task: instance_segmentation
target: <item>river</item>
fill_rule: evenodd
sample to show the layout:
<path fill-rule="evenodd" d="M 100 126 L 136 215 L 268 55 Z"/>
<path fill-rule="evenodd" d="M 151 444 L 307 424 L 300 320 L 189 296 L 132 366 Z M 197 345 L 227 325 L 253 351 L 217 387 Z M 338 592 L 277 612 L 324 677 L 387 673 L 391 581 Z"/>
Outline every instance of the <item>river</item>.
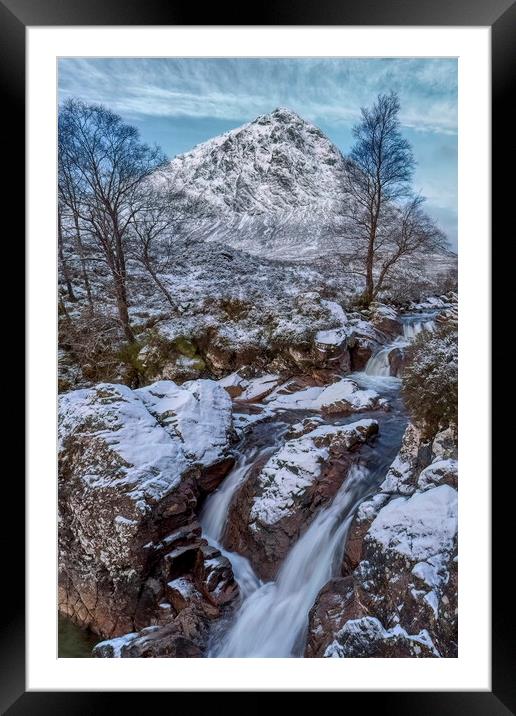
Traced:
<path fill-rule="evenodd" d="M 207 657 L 302 657 L 304 650 L 309 611 L 323 585 L 339 572 L 346 535 L 359 503 L 376 491 L 398 451 L 407 422 L 407 416 L 400 394 L 401 379 L 390 376 L 389 352 L 405 348 L 421 330 L 433 330 L 433 314 L 402 317 L 403 335 L 382 347 L 371 357 L 363 372 L 346 374 L 362 387 L 374 389 L 389 401 L 390 411 L 374 411 L 351 415 L 341 418 L 330 417 L 327 422 L 341 425 L 369 416 L 379 422 L 379 434 L 371 443 L 361 448 L 359 463 L 353 467 L 331 503 L 322 509 L 291 549 L 274 580 L 264 583 L 256 576 L 248 560 L 241 555 L 225 550 L 222 544 L 231 500 L 254 464 L 272 454 L 282 443 L 290 425 L 313 413 L 298 411 L 278 411 L 264 422 L 257 422 L 249 433 L 242 438 L 235 467 L 215 492 L 206 499 L 200 517 L 204 537 L 223 552 L 230 559 L 240 590 L 240 605 L 228 620 L 220 622 L 213 631 Z M 96 637 L 61 619 L 59 656 L 89 656 Z"/>
<path fill-rule="evenodd" d="M 403 320 L 403 335 L 380 349 L 369 361 L 364 372 L 349 374 L 361 387 L 374 389 L 389 401 L 389 412 L 374 411 L 328 421 L 337 424 L 345 424 L 364 417 L 373 417 L 379 422 L 379 434 L 372 444 L 361 449 L 361 463 L 354 466 L 331 503 L 320 512 L 289 552 L 274 581 L 262 583 L 254 573 L 248 561 L 240 555 L 226 551 L 221 546 L 231 499 L 255 462 L 273 452 L 280 442 L 288 424 L 309 415 L 300 411 L 279 413 L 274 419 L 261 426 L 259 442 L 250 449 L 244 438 L 236 467 L 220 488 L 208 498 L 201 514 L 201 523 L 205 538 L 219 546 L 232 563 L 236 579 L 241 586 L 241 604 L 236 614 L 214 632 L 208 654 L 212 657 L 299 657 L 303 656 L 309 611 L 323 585 L 338 573 L 347 533 L 355 511 L 362 500 L 374 492 L 383 480 L 388 468 L 398 452 L 407 422 L 407 417 L 400 395 L 400 379 L 390 376 L 389 352 L 405 347 L 420 331 L 433 329 L 433 316 L 406 316 Z"/>

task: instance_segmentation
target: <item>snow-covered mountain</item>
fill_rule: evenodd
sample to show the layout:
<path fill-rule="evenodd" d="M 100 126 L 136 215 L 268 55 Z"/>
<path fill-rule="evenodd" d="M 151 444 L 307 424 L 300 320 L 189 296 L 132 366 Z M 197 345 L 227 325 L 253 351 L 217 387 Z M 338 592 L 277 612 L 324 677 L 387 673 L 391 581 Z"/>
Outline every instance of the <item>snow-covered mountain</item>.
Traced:
<path fill-rule="evenodd" d="M 356 257 L 357 247 L 346 227 L 345 212 L 347 201 L 344 186 L 348 162 L 340 151 L 321 130 L 289 109 L 279 108 L 240 127 L 212 139 L 173 159 L 155 182 L 170 195 L 170 201 L 182 218 L 184 235 L 194 239 L 217 242 L 251 254 L 284 261 L 311 262 L 338 255 L 347 256 L 350 262 Z M 455 262 L 455 256 L 444 256 L 447 268 Z"/>
<path fill-rule="evenodd" d="M 170 164 L 167 175 L 176 191 L 180 191 L 195 205 L 198 215 L 221 217 L 235 213 L 255 216 L 272 214 L 277 215 L 299 209 L 335 210 L 341 198 L 345 162 L 338 148 L 316 127 L 286 108 L 279 108 L 241 127 L 214 138 L 175 158 Z"/>
<path fill-rule="evenodd" d="M 343 200 L 342 186 L 346 170 L 346 161 L 337 147 L 316 127 L 289 109 L 279 108 L 266 115 L 197 146 L 191 151 L 176 157 L 167 168 L 161 180 L 164 189 L 171 192 L 172 200 L 187 218 L 188 233 L 197 238 L 217 241 L 251 253 L 286 260 L 306 260 L 331 251 L 336 218 L 342 212 Z"/>

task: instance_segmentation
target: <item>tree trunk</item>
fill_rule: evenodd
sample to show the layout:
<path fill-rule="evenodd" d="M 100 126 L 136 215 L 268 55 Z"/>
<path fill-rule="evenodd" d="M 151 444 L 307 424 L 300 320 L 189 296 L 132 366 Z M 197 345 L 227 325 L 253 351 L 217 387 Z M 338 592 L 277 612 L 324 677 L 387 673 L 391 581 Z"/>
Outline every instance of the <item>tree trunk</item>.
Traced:
<path fill-rule="evenodd" d="M 173 309 L 177 307 L 171 295 L 166 287 L 158 276 L 152 265 L 152 260 L 149 254 L 147 247 L 144 247 L 142 254 L 141 261 L 146 269 L 149 273 L 156 284 L 160 289 Z"/>
<path fill-rule="evenodd" d="M 376 234 L 376 228 L 372 224 L 370 232 L 366 261 L 366 284 L 363 296 L 363 303 L 368 306 L 372 302 L 374 294 L 374 280 L 373 276 L 374 254 L 374 249 Z"/>
<path fill-rule="evenodd" d="M 158 287 L 159 287 L 165 296 L 172 308 L 176 308 L 176 305 L 172 298 L 172 297 L 168 290 L 156 274 L 153 269 L 152 269 L 147 266 L 147 269 Z"/>
<path fill-rule="evenodd" d="M 135 336 L 130 325 L 128 310 L 127 294 L 125 284 L 121 276 L 115 273 L 114 276 L 115 290 L 118 315 L 126 338 L 129 343 L 133 343 L 135 340 Z"/>
<path fill-rule="evenodd" d="M 382 203 L 382 197 L 381 188 L 378 181 L 378 186 L 373 197 L 370 206 L 370 223 L 368 247 L 366 259 L 366 285 L 363 297 L 363 302 L 368 306 L 373 300 L 376 294 L 375 288 L 373 271 L 375 256 L 376 241 L 378 225 L 380 214 L 380 210 Z"/>
<path fill-rule="evenodd" d="M 75 211 L 73 213 L 76 233 L 78 253 L 80 259 L 82 276 L 88 302 L 93 313 L 93 301 L 89 279 L 84 254 L 84 246 L 83 248 L 81 233 L 79 225 L 78 217 Z"/>
<path fill-rule="evenodd" d="M 115 241 L 115 247 L 113 259 L 115 268 L 114 274 L 115 289 L 119 319 L 122 325 L 126 339 L 131 343 L 136 340 L 129 321 L 126 279 L 126 273 L 125 256 L 123 242 L 123 238 L 120 232 L 116 212 L 112 211 L 111 216 Z"/>
<path fill-rule="evenodd" d="M 63 276 L 66 286 L 68 297 L 70 301 L 74 302 L 77 300 L 74 293 L 69 271 L 63 248 L 63 240 L 61 216 L 59 209 L 58 212 L 58 249 L 59 259 Z"/>

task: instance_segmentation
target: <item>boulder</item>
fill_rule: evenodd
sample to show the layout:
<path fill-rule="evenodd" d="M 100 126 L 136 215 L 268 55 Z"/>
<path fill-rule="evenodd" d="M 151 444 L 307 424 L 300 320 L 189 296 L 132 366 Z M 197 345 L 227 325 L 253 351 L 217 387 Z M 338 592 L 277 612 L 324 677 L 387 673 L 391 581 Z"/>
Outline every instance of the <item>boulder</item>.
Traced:
<path fill-rule="evenodd" d="M 129 633 L 120 637 L 97 644 L 93 650 L 93 656 L 99 658 L 197 658 L 203 656 L 202 648 L 195 642 L 204 637 L 208 627 L 197 615 L 189 614 L 189 622 L 187 630 L 181 627 L 187 626 L 185 617 L 180 625 L 174 622 L 161 626 L 150 626 L 137 633 Z M 194 632 L 194 639 L 183 636 L 185 631 Z"/>
<path fill-rule="evenodd" d="M 289 440 L 266 461 L 261 461 L 252 467 L 247 477 L 233 499 L 228 516 L 228 526 L 223 540 L 226 547 L 247 557 L 258 575 L 265 580 L 272 578 L 292 545 L 311 522 L 321 507 L 329 503 L 345 479 L 355 458 L 354 454 L 360 445 L 376 434 L 378 427 L 376 421 L 368 419 L 342 426 L 322 425 L 300 437 Z"/>
<path fill-rule="evenodd" d="M 217 549 L 202 539 L 197 546 L 187 550 L 192 557 L 193 563 L 188 567 L 174 568 L 174 573 L 166 569 L 161 573 L 162 583 L 159 591 L 161 615 L 155 616 L 151 624 L 142 629 L 109 639 L 96 645 L 92 654 L 99 658 L 142 658 L 149 657 L 172 658 L 188 658 L 204 656 L 207 647 L 211 625 L 233 607 L 239 595 L 238 585 L 235 581 L 230 561 Z"/>
<path fill-rule="evenodd" d="M 420 431 L 413 424 L 409 424 L 404 433 L 400 450 L 390 467 L 383 482 L 380 487 L 380 492 L 390 494 L 412 494 L 416 488 L 416 479 L 418 471 L 421 467 L 422 453 L 422 440 Z"/>
<path fill-rule="evenodd" d="M 364 538 L 367 533 L 372 522 L 378 512 L 388 500 L 389 496 L 383 493 L 379 493 L 364 501 L 360 504 L 354 517 L 346 538 L 341 570 L 343 577 L 352 574 L 362 559 Z"/>
<path fill-rule="evenodd" d="M 344 415 L 368 411 L 376 409 L 388 409 L 388 402 L 379 396 L 377 392 L 371 389 L 361 389 L 355 381 L 345 378 L 337 378 L 335 382 L 325 386 L 315 385 L 309 385 L 298 390 L 299 381 L 290 381 L 270 394 L 265 401 L 268 408 L 273 409 L 319 411 L 325 414 L 337 414 Z"/>
<path fill-rule="evenodd" d="M 390 369 L 390 375 L 395 377 L 399 377 L 402 373 L 404 362 L 404 356 L 403 351 L 399 348 L 394 348 L 388 353 L 388 358 Z"/>
<path fill-rule="evenodd" d="M 233 462 L 230 453 L 233 434 L 230 397 L 213 381 L 198 380 L 179 386 L 169 381 L 162 381 L 135 391 L 123 385 L 106 384 L 61 395 L 59 407 L 59 610 L 78 624 L 106 638 L 136 631 L 160 619 L 165 580 L 194 568 L 197 552 L 201 547 L 200 530 L 195 517 L 199 496 L 217 486 Z"/>
<path fill-rule="evenodd" d="M 308 658 L 325 658 L 404 657 L 411 658 L 421 656 L 432 657 L 437 655 L 428 636 L 424 631 L 411 635 L 399 626 L 387 630 L 377 618 L 368 615 L 366 606 L 368 598 L 359 585 L 352 577 L 333 579 L 324 586 L 309 614 L 309 632 L 304 656 Z"/>
<path fill-rule="evenodd" d="M 265 373 L 267 374 L 240 380 L 238 384 L 239 391 L 234 390 L 232 396 L 240 402 L 252 403 L 261 401 L 275 389 L 280 381 L 279 375 L 272 373 Z M 228 389 L 225 384 L 231 380 L 231 375 L 227 378 L 218 382 Z"/>
<path fill-rule="evenodd" d="M 348 340 L 347 343 L 350 356 L 350 370 L 355 371 L 363 371 L 370 358 L 386 340 L 386 335 L 380 331 L 370 322 L 365 320 L 361 317 L 356 317 L 350 320 Z"/>
<path fill-rule="evenodd" d="M 363 539 L 362 559 L 352 575 L 328 583 L 320 593 L 310 614 L 306 656 L 315 657 L 396 657 L 431 656 L 452 657 L 457 655 L 457 492 L 446 484 L 424 492 L 391 500 L 378 514 Z"/>
<path fill-rule="evenodd" d="M 394 337 L 403 333 L 403 326 L 396 311 L 392 307 L 378 303 L 374 303 L 370 305 L 371 315 L 371 323 L 375 328 L 389 337 Z"/>
<path fill-rule="evenodd" d="M 456 431 L 453 427 L 449 427 L 437 433 L 433 439 L 431 447 L 432 457 L 434 459 L 449 459 L 456 460 L 458 455 L 458 441 Z"/>
<path fill-rule="evenodd" d="M 425 491 L 439 485 L 448 485 L 456 489 L 458 485 L 458 466 L 457 461 L 452 459 L 442 460 L 437 459 L 421 472 L 418 477 L 417 486 L 420 491 Z"/>

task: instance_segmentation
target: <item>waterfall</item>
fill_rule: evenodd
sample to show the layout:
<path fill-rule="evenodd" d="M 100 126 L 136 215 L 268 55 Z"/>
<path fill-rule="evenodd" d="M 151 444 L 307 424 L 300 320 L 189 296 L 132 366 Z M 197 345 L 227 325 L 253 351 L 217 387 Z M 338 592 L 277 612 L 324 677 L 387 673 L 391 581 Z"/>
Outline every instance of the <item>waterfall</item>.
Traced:
<path fill-rule="evenodd" d="M 392 345 L 381 349 L 369 359 L 365 368 L 365 373 L 368 375 L 389 377 L 391 375 L 391 371 L 389 359 L 389 355 L 392 349 Z"/>
<path fill-rule="evenodd" d="M 275 581 L 263 584 L 252 592 L 243 602 L 230 629 L 213 645 L 209 655 L 213 657 L 291 657 L 302 656 L 309 612 L 320 590 L 336 571 L 341 558 L 345 539 L 355 509 L 363 495 L 365 478 L 368 474 L 364 467 L 354 465 L 332 503 L 321 511 L 304 534 L 292 548 L 281 568 Z"/>
<path fill-rule="evenodd" d="M 203 530 L 203 532 L 210 541 L 219 543 L 221 541 L 226 523 L 227 514 L 231 500 L 236 490 L 243 480 L 252 463 L 252 459 L 247 459 L 241 458 L 230 474 L 224 480 L 217 490 L 207 499 L 200 516 L 200 520 Z"/>
<path fill-rule="evenodd" d="M 253 447 L 248 446 L 245 453 L 240 452 L 236 463 L 229 475 L 224 480 L 214 493 L 207 498 L 200 515 L 200 521 L 204 534 L 210 541 L 220 543 L 222 539 L 227 520 L 227 516 L 231 501 L 237 489 L 244 480 L 250 468 L 260 459 L 273 453 L 278 446 L 282 443 L 284 430 L 277 428 L 272 440 L 267 439 L 265 443 L 258 440 Z"/>
<path fill-rule="evenodd" d="M 424 330 L 429 331 L 433 331 L 435 327 L 435 321 L 431 319 L 427 318 L 421 318 L 420 320 L 412 321 L 408 321 L 403 323 L 403 334 L 406 340 L 410 341 L 419 333 Z"/>
<path fill-rule="evenodd" d="M 230 560 L 235 578 L 239 586 L 240 596 L 244 600 L 248 597 L 261 585 L 261 581 L 254 572 L 248 560 L 240 554 L 226 550 L 221 544 L 231 501 L 236 491 L 245 478 L 248 471 L 256 460 L 266 452 L 270 452 L 273 448 L 269 447 L 265 450 L 255 450 L 248 456 L 241 456 L 231 473 L 225 479 L 216 491 L 208 497 L 200 515 L 200 521 L 204 535 L 213 546 L 220 550 L 222 554 Z"/>
<path fill-rule="evenodd" d="M 406 346 L 422 331 L 433 331 L 435 328 L 435 322 L 432 316 L 419 316 L 415 319 L 411 317 L 403 321 L 403 336 L 400 336 L 388 345 L 381 348 L 368 360 L 365 369 L 366 375 L 375 376 L 387 377 L 391 376 L 391 368 L 389 358 L 390 352 L 397 348 L 402 349 Z"/>

